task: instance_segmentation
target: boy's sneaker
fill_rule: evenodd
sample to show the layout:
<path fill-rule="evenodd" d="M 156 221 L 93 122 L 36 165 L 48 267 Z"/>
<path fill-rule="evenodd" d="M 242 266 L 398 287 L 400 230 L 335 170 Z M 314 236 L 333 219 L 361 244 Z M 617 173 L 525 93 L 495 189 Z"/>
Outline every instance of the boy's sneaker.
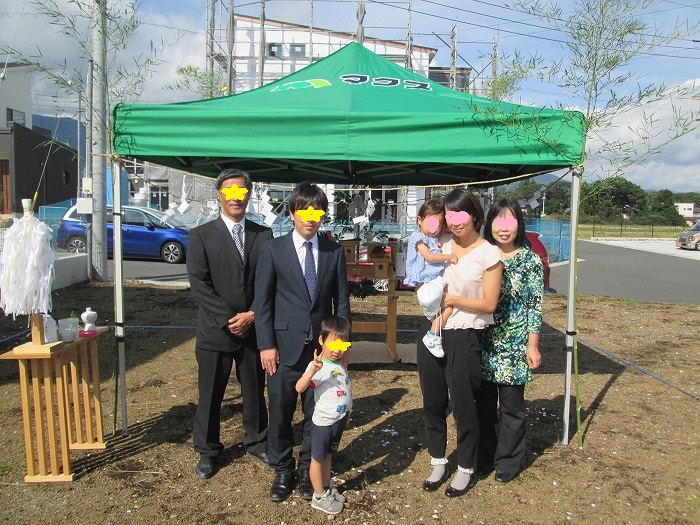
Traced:
<path fill-rule="evenodd" d="M 335 486 L 332 486 L 328 488 L 329 495 L 330 494 L 337 501 L 341 503 L 345 503 L 346 499 L 346 497 L 342 494 L 338 492 Z"/>
<path fill-rule="evenodd" d="M 319 497 L 314 494 L 311 501 L 312 508 L 319 510 L 327 514 L 339 514 L 343 509 L 343 503 L 339 501 L 328 490 Z"/>
<path fill-rule="evenodd" d="M 444 350 L 443 350 L 441 337 L 437 334 L 431 331 L 428 331 L 422 340 L 423 343 L 431 354 L 437 358 L 441 358 L 445 356 Z"/>

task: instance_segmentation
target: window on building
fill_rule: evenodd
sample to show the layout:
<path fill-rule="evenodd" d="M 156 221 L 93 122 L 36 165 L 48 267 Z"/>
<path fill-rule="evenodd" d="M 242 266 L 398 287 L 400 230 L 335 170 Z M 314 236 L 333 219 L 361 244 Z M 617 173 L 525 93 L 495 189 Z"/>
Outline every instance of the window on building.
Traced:
<path fill-rule="evenodd" d="M 388 223 L 392 223 L 397 221 L 399 209 L 398 196 L 398 192 L 396 189 L 390 190 L 378 189 L 371 190 L 371 197 L 375 202 L 375 210 L 370 219 L 374 221 L 379 221 Z"/>
<path fill-rule="evenodd" d="M 282 44 L 278 43 L 271 43 L 267 45 L 267 56 L 270 57 L 282 57 Z"/>
<path fill-rule="evenodd" d="M 305 57 L 306 55 L 306 44 L 290 44 L 290 57 Z"/>
<path fill-rule="evenodd" d="M 167 210 L 169 206 L 169 187 L 167 181 L 153 180 L 150 185 L 150 206 L 162 210 Z"/>
<path fill-rule="evenodd" d="M 7 108 L 6 118 L 8 125 L 11 123 L 16 123 L 21 125 L 25 125 L 25 113 L 21 111 L 12 109 L 11 108 Z"/>

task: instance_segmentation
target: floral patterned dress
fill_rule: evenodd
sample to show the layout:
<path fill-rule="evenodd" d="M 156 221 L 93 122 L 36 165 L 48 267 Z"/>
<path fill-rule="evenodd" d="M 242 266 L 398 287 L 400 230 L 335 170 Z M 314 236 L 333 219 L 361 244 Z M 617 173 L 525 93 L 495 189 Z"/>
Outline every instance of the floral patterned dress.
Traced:
<path fill-rule="evenodd" d="M 526 247 L 522 247 L 513 258 L 502 260 L 504 264 L 500 296 L 494 316 L 494 323 L 486 330 L 486 343 L 482 353 L 482 379 L 495 383 L 513 385 L 522 385 L 531 379 L 532 374 L 527 362 L 526 353 L 529 333 L 539 333 L 542 325 L 542 303 L 544 286 L 543 266 L 538 256 Z"/>

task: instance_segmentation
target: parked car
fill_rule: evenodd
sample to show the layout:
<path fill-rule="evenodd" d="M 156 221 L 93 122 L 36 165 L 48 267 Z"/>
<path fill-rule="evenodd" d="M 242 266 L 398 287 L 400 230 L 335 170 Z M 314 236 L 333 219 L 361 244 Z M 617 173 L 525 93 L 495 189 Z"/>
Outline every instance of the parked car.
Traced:
<path fill-rule="evenodd" d="M 161 259 L 168 263 L 175 264 L 184 262 L 187 249 L 188 227 L 173 217 L 168 218 L 165 213 L 153 209 L 133 206 L 122 206 L 122 244 L 124 257 Z M 73 253 L 85 253 L 87 248 L 86 231 L 87 224 L 86 216 L 78 213 L 77 207 L 73 206 L 68 210 L 60 221 L 57 236 L 57 246 Z M 113 238 L 112 207 L 107 207 L 106 219 L 107 227 L 108 255 L 113 253 Z"/>
<path fill-rule="evenodd" d="M 532 251 L 536 253 L 540 258 L 542 262 L 544 270 L 544 291 L 550 291 L 550 268 L 548 251 L 546 247 L 540 239 L 541 235 L 540 233 L 531 231 L 526 231 L 526 237 L 531 247 Z"/>
<path fill-rule="evenodd" d="M 677 238 L 676 245 L 679 248 L 700 250 L 700 220 L 696 224 L 689 229 L 685 230 L 679 234 Z"/>

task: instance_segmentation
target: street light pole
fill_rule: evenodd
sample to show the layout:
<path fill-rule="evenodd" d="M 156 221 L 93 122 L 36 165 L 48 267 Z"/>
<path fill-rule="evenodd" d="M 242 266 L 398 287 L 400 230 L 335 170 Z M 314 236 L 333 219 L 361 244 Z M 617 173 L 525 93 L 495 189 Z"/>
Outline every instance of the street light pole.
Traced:
<path fill-rule="evenodd" d="M 542 212 L 541 216 L 543 217 L 546 216 L 545 210 L 546 192 L 543 192 L 542 197 Z"/>

